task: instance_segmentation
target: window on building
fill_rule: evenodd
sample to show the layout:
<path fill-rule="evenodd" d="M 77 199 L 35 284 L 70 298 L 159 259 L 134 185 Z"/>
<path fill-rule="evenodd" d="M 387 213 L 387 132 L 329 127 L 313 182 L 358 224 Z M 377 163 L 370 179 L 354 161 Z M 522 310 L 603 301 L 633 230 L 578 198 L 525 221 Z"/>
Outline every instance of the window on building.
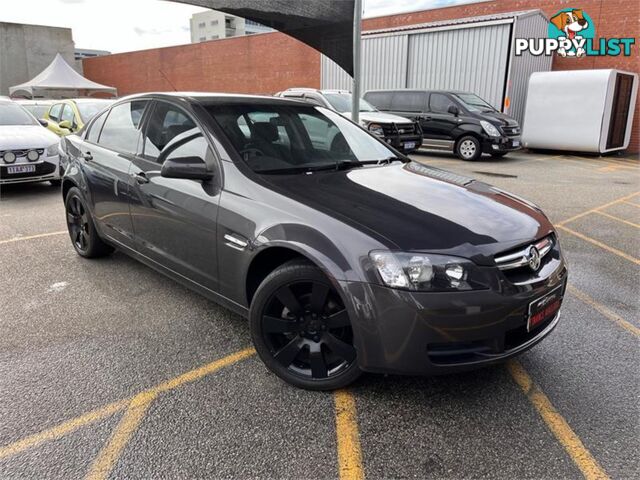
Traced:
<path fill-rule="evenodd" d="M 219 39 L 219 35 L 213 35 L 209 38 L 212 40 L 214 40 Z"/>
<path fill-rule="evenodd" d="M 206 37 L 201 37 L 200 36 L 199 41 L 202 42 L 206 41 Z"/>
<path fill-rule="evenodd" d="M 139 126 L 147 101 L 135 101 L 122 104 L 112 108 L 102 130 L 99 140 L 99 144 L 111 149 L 124 153 L 135 154 L 137 149 L 139 134 Z"/>
<path fill-rule="evenodd" d="M 206 26 L 206 22 L 200 22 L 198 26 L 200 28 L 205 28 Z"/>
<path fill-rule="evenodd" d="M 219 23 L 219 21 L 217 20 L 212 20 L 210 23 L 211 26 L 217 26 Z"/>

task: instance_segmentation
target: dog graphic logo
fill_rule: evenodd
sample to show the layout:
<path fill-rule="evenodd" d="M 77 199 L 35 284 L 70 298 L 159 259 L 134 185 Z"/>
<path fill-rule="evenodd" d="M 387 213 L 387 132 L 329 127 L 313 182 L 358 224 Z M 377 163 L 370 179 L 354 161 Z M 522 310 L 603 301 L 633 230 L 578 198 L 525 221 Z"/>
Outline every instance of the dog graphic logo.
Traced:
<path fill-rule="evenodd" d="M 582 9 L 566 9 L 558 12 L 550 19 L 549 34 L 549 38 L 555 38 L 559 41 L 561 46 L 557 50 L 558 55 L 565 57 L 582 57 L 586 55 L 585 45 L 587 38 L 593 38 L 595 31 L 592 21 Z"/>

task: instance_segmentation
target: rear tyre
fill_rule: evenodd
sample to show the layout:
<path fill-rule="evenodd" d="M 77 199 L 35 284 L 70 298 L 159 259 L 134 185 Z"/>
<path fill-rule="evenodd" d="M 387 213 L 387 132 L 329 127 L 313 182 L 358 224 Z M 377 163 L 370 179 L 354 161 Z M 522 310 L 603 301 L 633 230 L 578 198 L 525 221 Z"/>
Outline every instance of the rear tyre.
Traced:
<path fill-rule="evenodd" d="M 67 194 L 65 201 L 65 207 L 68 230 L 73 246 L 78 254 L 86 258 L 95 258 L 105 256 L 112 252 L 113 248 L 102 241 L 98 235 L 93 221 L 80 190 L 76 187 L 72 187 Z"/>
<path fill-rule="evenodd" d="M 268 368 L 279 377 L 292 385 L 311 390 L 334 390 L 350 384 L 362 374 L 357 364 L 357 354 L 353 344 L 353 333 L 350 320 L 341 298 L 321 270 L 303 261 L 291 261 L 277 268 L 262 282 L 253 299 L 249 315 L 252 340 L 259 356 Z"/>
<path fill-rule="evenodd" d="M 480 141 L 476 137 L 469 135 L 461 138 L 457 143 L 455 148 L 455 152 L 457 156 L 463 160 L 468 161 L 474 161 L 480 158 L 481 154 L 482 154 Z"/>
<path fill-rule="evenodd" d="M 52 186 L 58 188 L 61 186 L 62 181 L 58 179 L 56 180 L 51 180 L 49 181 Z"/>

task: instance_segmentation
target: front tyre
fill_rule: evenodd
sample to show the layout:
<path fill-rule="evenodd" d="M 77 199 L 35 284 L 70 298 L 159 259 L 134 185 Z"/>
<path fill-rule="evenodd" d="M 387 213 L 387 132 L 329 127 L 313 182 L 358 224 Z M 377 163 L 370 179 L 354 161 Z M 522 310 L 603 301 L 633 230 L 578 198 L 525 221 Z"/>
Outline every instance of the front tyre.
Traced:
<path fill-rule="evenodd" d="M 305 262 L 293 261 L 282 265 L 267 276 L 258 289 L 252 302 L 249 315 L 252 340 L 259 356 L 271 371 L 290 384 L 310 390 L 334 390 L 350 384 L 360 376 L 361 372 L 357 364 L 357 354 L 353 344 L 353 333 L 348 313 L 340 297 L 321 270 Z"/>
<path fill-rule="evenodd" d="M 72 187 L 67 194 L 65 201 L 65 206 L 67 225 L 72 244 L 78 254 L 86 258 L 95 258 L 107 255 L 113 251 L 113 248 L 102 241 L 97 232 L 89 211 L 80 190 L 76 187 Z"/>
<path fill-rule="evenodd" d="M 482 154 L 480 141 L 474 136 L 469 135 L 461 138 L 457 143 L 455 148 L 455 152 L 457 156 L 463 160 L 468 161 L 474 161 L 480 158 L 481 154 Z"/>

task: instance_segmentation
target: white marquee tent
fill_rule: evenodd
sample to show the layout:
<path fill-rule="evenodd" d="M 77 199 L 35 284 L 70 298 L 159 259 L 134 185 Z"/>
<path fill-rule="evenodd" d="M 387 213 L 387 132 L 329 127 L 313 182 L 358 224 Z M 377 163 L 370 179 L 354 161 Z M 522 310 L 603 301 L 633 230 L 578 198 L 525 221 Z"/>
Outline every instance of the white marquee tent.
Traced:
<path fill-rule="evenodd" d="M 113 87 L 105 86 L 87 79 L 78 73 L 64 60 L 58 53 L 52 63 L 39 74 L 28 82 L 11 87 L 9 90 L 11 97 L 27 97 L 32 98 L 36 97 L 53 98 L 70 98 L 80 96 L 89 96 L 96 93 L 105 93 L 117 96 L 117 89 Z"/>

